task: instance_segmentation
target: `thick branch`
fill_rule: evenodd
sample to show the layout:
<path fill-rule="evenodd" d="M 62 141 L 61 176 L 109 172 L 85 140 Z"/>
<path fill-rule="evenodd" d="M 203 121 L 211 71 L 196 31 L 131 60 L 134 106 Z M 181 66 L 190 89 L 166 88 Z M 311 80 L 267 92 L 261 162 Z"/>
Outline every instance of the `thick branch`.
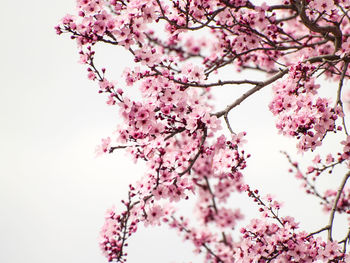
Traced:
<path fill-rule="evenodd" d="M 306 2 L 307 1 L 303 0 L 302 1 L 298 1 L 299 3 L 297 7 L 299 12 L 300 17 L 304 25 L 312 31 L 315 32 L 320 33 L 326 37 L 332 39 L 334 42 L 335 47 L 335 51 L 337 51 L 341 48 L 342 44 L 342 33 L 339 27 L 340 26 L 320 26 L 315 22 L 310 20 L 306 14 L 305 10 L 306 8 Z M 330 33 L 332 33 L 334 37 L 332 38 L 327 35 Z"/>

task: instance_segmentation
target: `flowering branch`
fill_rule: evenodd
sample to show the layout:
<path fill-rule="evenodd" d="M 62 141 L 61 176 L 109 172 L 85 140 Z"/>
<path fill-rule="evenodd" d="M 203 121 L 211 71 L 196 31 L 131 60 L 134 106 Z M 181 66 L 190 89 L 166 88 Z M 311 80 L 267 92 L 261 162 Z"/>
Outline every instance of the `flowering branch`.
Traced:
<path fill-rule="evenodd" d="M 112 153 L 118 149 L 125 149 L 134 161 L 141 160 L 147 163 L 145 171 L 135 185 L 130 185 L 128 200 L 123 202 L 124 209 L 116 208 L 108 212 L 101 234 L 101 249 L 109 261 L 126 262 L 126 240 L 137 230 L 137 225 L 158 226 L 166 223 L 179 231 L 194 245 L 196 253 L 205 253 L 205 262 L 260 262 L 349 262 L 350 256 L 345 254 L 350 232 L 340 242 L 333 241 L 332 232 L 335 214 L 350 211 L 350 188 L 345 186 L 350 174 L 346 174 L 338 190 L 329 189 L 323 194 L 316 189 L 319 176 L 338 171 L 334 167 L 342 166 L 348 169 L 350 164 L 350 139 L 345 123 L 347 100 L 342 98 L 345 93 L 345 81 L 349 79 L 350 23 L 348 1 L 317 0 L 283 0 L 274 5 L 253 3 L 248 0 L 182 0 L 176 1 L 154 0 L 77 0 L 78 16 L 66 15 L 55 29 L 58 34 L 67 33 L 77 42 L 81 64 L 86 65 L 88 78 L 98 84 L 98 92 L 107 95 L 107 104 L 117 108 L 120 116 L 117 130 L 97 147 L 96 154 Z M 276 119 L 276 127 L 281 135 L 296 139 L 298 152 L 315 154 L 313 164 L 305 172 L 285 154 L 296 172 L 296 178 L 302 180 L 306 193 L 319 197 L 324 210 L 330 213 L 329 224 L 316 232 L 308 233 L 302 230 L 292 216 L 279 216 L 280 204 L 270 195 L 263 198 L 245 182 L 245 170 L 249 156 L 243 149 L 246 131 L 234 133 L 228 118 L 229 113 L 266 86 L 271 86 L 272 96 L 268 107 Z M 95 65 L 95 48 L 97 44 L 121 47 L 132 56 L 135 64 L 132 68 L 126 68 L 118 82 L 108 79 L 105 68 Z M 241 194 L 246 192 L 258 204 L 260 214 L 237 233 L 232 231 L 243 217 L 239 207 L 229 207 L 233 193 Z M 246 85 L 250 88 L 220 111 L 214 112 L 213 94 L 216 88 L 229 85 Z M 177 201 L 196 198 L 196 228 L 189 228 L 186 218 L 175 219 Z M 331 152 L 324 160 L 314 152 L 320 148 L 330 133 L 335 133 L 345 130 L 339 142 L 343 148 L 341 152 Z M 232 67 L 238 72 L 249 70 L 259 71 L 265 74 L 265 80 L 225 78 L 218 76 L 226 68 L 232 71 Z M 329 98 L 320 96 L 325 85 L 318 80 L 326 77 L 335 85 L 336 104 L 332 106 Z M 328 230 L 328 239 L 324 241 L 313 236 Z M 134 98 L 132 92 L 124 92 L 139 88 L 140 96 Z M 227 131 L 221 126 L 225 122 Z"/>

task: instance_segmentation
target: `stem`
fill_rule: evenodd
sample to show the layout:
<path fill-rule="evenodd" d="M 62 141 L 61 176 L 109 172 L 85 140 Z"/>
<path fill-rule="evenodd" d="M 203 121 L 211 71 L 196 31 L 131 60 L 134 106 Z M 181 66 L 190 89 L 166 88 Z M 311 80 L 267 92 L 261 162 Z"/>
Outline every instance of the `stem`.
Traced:
<path fill-rule="evenodd" d="M 337 96 L 336 105 L 339 105 L 341 108 L 344 113 L 343 107 L 343 104 L 341 99 L 341 95 L 344 79 L 346 75 L 346 72 L 348 68 L 349 64 L 349 60 L 345 60 L 343 70 L 341 74 L 341 79 L 340 77 L 339 85 L 337 93 Z M 346 125 L 344 115 L 342 118 L 342 121 L 345 133 L 347 134 L 345 135 L 349 135 Z"/>
<path fill-rule="evenodd" d="M 328 240 L 333 241 L 332 236 L 332 230 L 335 214 L 337 207 L 337 205 L 341 195 L 346 183 L 350 176 L 350 170 L 345 176 L 342 181 L 337 191 L 337 195 L 334 202 L 329 219 L 328 230 Z"/>

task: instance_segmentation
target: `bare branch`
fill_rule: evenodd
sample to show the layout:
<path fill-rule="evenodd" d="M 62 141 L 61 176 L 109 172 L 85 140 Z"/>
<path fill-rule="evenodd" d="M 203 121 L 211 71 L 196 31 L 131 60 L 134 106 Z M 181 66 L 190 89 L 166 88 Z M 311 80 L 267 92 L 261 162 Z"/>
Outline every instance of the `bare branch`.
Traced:
<path fill-rule="evenodd" d="M 349 64 L 349 60 L 346 60 L 344 63 L 343 70 L 339 81 L 339 85 L 337 93 L 336 105 L 339 105 L 344 113 L 343 104 L 341 98 L 342 89 L 344 80 Z M 347 130 L 345 119 L 344 115 L 342 118 L 342 122 L 346 135 L 350 135 L 349 134 Z"/>
<path fill-rule="evenodd" d="M 329 225 L 326 226 L 318 230 L 311 233 L 306 237 L 308 237 L 318 234 L 326 230 L 329 230 L 330 226 L 329 228 Z"/>
<path fill-rule="evenodd" d="M 232 105 L 228 105 L 225 110 L 212 114 L 216 116 L 219 118 L 226 114 L 232 109 L 237 106 L 246 99 L 250 96 L 263 88 L 268 85 L 281 78 L 286 74 L 288 73 L 289 69 L 287 68 L 274 75 L 274 76 L 268 79 L 260 84 L 256 85 L 256 86 L 245 93 L 231 104 Z"/>
<path fill-rule="evenodd" d="M 218 82 L 212 83 L 204 83 L 206 84 L 197 83 L 183 82 L 179 80 L 174 80 L 176 79 L 172 80 L 176 83 L 191 87 L 194 87 L 205 88 L 217 86 L 232 85 L 244 85 L 242 84 L 258 85 L 262 83 L 260 81 L 246 80 L 235 80 L 223 81 L 219 80 Z"/>
<path fill-rule="evenodd" d="M 350 176 L 350 170 L 345 176 L 342 181 L 338 189 L 336 198 L 335 198 L 334 202 L 329 219 L 328 228 L 328 240 L 333 241 L 332 236 L 332 231 L 335 214 L 335 213 L 337 209 L 338 202 L 339 200 L 346 183 Z"/>
<path fill-rule="evenodd" d="M 343 243 L 343 251 L 342 251 L 345 255 L 346 251 L 347 241 L 349 244 L 350 238 L 350 228 L 349 228 L 347 233 L 344 239 L 338 242 L 339 244 Z"/>

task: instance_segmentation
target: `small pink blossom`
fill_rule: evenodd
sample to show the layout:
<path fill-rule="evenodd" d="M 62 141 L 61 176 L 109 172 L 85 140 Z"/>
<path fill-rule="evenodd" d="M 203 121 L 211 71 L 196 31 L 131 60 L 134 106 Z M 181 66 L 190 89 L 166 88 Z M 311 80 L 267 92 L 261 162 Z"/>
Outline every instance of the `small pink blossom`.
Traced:
<path fill-rule="evenodd" d="M 145 226 L 149 226 L 149 225 L 153 226 L 156 225 L 160 225 L 161 221 L 160 221 L 164 214 L 164 212 L 160 205 L 155 205 L 151 207 L 150 207 L 148 211 L 147 210 L 147 215 L 145 223 Z"/>
<path fill-rule="evenodd" d="M 108 152 L 110 148 L 111 138 L 109 137 L 106 138 L 101 140 L 102 141 L 101 145 L 99 145 L 97 146 L 95 151 L 96 155 L 97 156 L 102 155 L 104 153 Z"/>

